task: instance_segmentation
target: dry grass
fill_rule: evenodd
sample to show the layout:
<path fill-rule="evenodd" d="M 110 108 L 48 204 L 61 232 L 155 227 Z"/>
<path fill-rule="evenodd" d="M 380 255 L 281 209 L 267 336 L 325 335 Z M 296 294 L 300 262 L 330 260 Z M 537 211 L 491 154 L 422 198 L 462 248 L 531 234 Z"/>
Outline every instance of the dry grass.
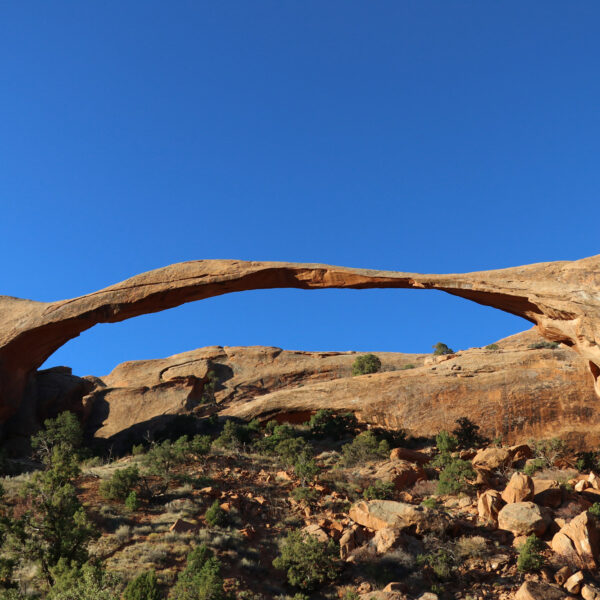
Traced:
<path fill-rule="evenodd" d="M 169 547 L 163 543 L 154 544 L 150 542 L 143 542 L 127 546 L 106 560 L 106 566 L 107 570 L 111 570 L 124 577 L 129 575 L 130 573 L 142 570 L 154 569 L 158 571 L 167 565 L 167 561 L 169 553 Z"/>
<path fill-rule="evenodd" d="M 555 480 L 559 483 L 566 483 L 570 480 L 576 477 L 580 473 L 575 469 L 564 469 L 548 468 L 535 472 L 534 478 L 538 479 L 542 479 Z"/>
<path fill-rule="evenodd" d="M 416 482 L 412 487 L 407 490 L 411 495 L 421 497 L 428 497 L 436 494 L 437 484 L 438 482 L 434 480 L 425 480 Z"/>
<path fill-rule="evenodd" d="M 476 559 L 483 559 L 490 555 L 490 551 L 486 539 L 480 536 L 465 536 L 458 539 L 455 544 L 455 550 L 458 557 L 464 560 L 469 558 Z"/>

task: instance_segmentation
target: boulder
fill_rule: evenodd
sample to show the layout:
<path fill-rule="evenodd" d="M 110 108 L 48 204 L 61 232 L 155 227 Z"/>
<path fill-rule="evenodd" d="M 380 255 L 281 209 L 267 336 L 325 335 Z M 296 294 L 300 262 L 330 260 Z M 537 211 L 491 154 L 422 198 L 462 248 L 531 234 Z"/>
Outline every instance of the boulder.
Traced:
<path fill-rule="evenodd" d="M 372 539 L 369 543 L 376 553 L 380 555 L 385 553 L 401 542 L 401 532 L 397 529 L 385 528 L 377 531 Z"/>
<path fill-rule="evenodd" d="M 564 584 L 564 588 L 571 594 L 579 594 L 582 584 L 584 580 L 584 575 L 582 571 L 578 571 L 569 577 Z"/>
<path fill-rule="evenodd" d="M 555 582 L 560 585 L 563 586 L 572 574 L 571 568 L 567 565 L 562 567 L 555 573 L 554 578 Z"/>
<path fill-rule="evenodd" d="M 198 526 L 182 519 L 178 519 L 170 526 L 169 531 L 177 533 L 181 533 L 198 532 Z"/>
<path fill-rule="evenodd" d="M 533 534 L 539 536 L 543 535 L 551 521 L 551 517 L 547 510 L 538 506 L 532 502 L 517 502 L 508 504 L 501 509 L 498 514 L 498 528 L 512 532 L 516 536 L 527 536 Z"/>
<path fill-rule="evenodd" d="M 593 569 L 597 568 L 600 550 L 600 534 L 595 519 L 586 511 L 580 514 L 569 522 L 556 533 L 552 539 L 551 544 L 553 551 L 583 568 Z"/>
<path fill-rule="evenodd" d="M 588 583 L 584 583 L 581 588 L 581 596 L 586 600 L 600 600 L 600 588 L 593 584 Z"/>
<path fill-rule="evenodd" d="M 528 459 L 533 457 L 533 452 L 531 448 L 526 444 L 519 444 L 508 447 L 508 449 L 511 455 L 511 459 L 513 463 L 519 461 Z"/>
<path fill-rule="evenodd" d="M 376 531 L 383 529 L 412 529 L 418 534 L 428 531 L 445 529 L 448 524 L 447 518 L 437 511 L 423 506 L 416 506 L 406 503 L 387 500 L 358 501 L 350 508 L 349 518 L 363 526 Z"/>
<path fill-rule="evenodd" d="M 367 542 L 368 542 L 372 535 L 367 532 L 364 528 L 358 525 L 354 525 L 343 532 L 339 540 L 340 552 L 340 558 L 343 560 L 348 560 L 356 549 L 360 547 Z"/>
<path fill-rule="evenodd" d="M 562 600 L 567 598 L 567 594 L 559 588 L 553 585 L 547 583 L 534 581 L 525 581 L 516 593 L 513 600 Z"/>
<path fill-rule="evenodd" d="M 543 479 L 533 477 L 533 501 L 539 505 L 554 508 L 558 508 L 562 502 L 562 490 L 559 483 L 555 480 Z"/>
<path fill-rule="evenodd" d="M 515 503 L 527 501 L 532 499 L 534 494 L 534 486 L 531 477 L 521 472 L 514 472 L 504 491 L 502 493 L 502 499 L 507 503 Z"/>
<path fill-rule="evenodd" d="M 393 483 L 396 490 L 400 491 L 412 485 L 418 481 L 427 479 L 427 475 L 421 467 L 405 460 L 391 460 L 374 467 L 366 467 L 360 470 L 361 475 L 367 476 L 371 472 L 374 479 Z"/>
<path fill-rule="evenodd" d="M 416 451 L 405 448 L 398 447 L 391 450 L 390 457 L 390 461 L 398 460 L 402 460 L 414 463 L 421 465 L 427 464 L 430 460 L 429 456 L 421 452 Z"/>
<path fill-rule="evenodd" d="M 499 491 L 489 489 L 483 492 L 478 495 L 477 507 L 479 520 L 484 523 L 492 523 L 497 526 L 498 513 L 504 504 Z"/>
<path fill-rule="evenodd" d="M 478 451 L 472 461 L 472 465 L 475 470 L 481 470 L 489 472 L 508 466 L 511 460 L 511 452 L 506 448 L 489 447 Z"/>
<path fill-rule="evenodd" d="M 310 524 L 305 527 L 304 530 L 306 533 L 317 538 L 320 542 L 327 542 L 329 539 L 329 537 L 325 531 L 317 524 Z"/>

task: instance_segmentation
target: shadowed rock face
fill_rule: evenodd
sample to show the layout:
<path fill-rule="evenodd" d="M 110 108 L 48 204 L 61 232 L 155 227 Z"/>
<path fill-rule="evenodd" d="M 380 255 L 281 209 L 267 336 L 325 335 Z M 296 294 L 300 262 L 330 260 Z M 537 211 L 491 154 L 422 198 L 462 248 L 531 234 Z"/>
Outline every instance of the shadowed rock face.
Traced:
<path fill-rule="evenodd" d="M 333 288 L 398 288 L 437 289 L 520 316 L 537 325 L 540 333 L 548 339 L 562 342 L 574 348 L 588 363 L 596 381 L 596 392 L 600 395 L 597 379 L 600 374 L 600 351 L 597 344 L 600 326 L 600 255 L 576 261 L 551 262 L 499 270 L 447 275 L 428 275 L 336 267 L 327 265 L 223 260 L 205 260 L 180 263 L 138 275 L 120 283 L 75 299 L 44 303 L 4 296 L 0 297 L 0 420 L 4 421 L 18 410 L 34 372 L 51 354 L 68 341 L 98 323 L 118 322 L 132 317 L 227 293 L 255 289 L 286 288 L 312 289 Z"/>

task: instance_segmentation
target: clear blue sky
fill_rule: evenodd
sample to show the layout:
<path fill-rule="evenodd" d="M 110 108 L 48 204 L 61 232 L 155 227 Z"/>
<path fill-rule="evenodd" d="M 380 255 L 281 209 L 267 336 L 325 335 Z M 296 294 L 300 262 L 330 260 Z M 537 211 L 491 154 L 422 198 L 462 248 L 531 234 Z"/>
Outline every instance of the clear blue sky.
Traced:
<path fill-rule="evenodd" d="M 599 2 L 391 1 L 98 1 L 2 2 L 0 6 L 0 247 L 2 258 L 1 294 L 48 301 L 77 296 L 165 264 L 199 258 L 225 258 L 314 262 L 421 272 L 460 272 L 598 254 L 600 102 Z M 236 293 L 113 325 L 97 326 L 55 354 L 46 365 L 68 364 L 79 374 L 103 374 L 123 360 L 164 356 L 206 345 L 275 345 L 291 349 L 428 351 L 439 340 L 456 349 L 482 345 L 529 327 L 525 321 L 435 291 L 284 291 Z"/>

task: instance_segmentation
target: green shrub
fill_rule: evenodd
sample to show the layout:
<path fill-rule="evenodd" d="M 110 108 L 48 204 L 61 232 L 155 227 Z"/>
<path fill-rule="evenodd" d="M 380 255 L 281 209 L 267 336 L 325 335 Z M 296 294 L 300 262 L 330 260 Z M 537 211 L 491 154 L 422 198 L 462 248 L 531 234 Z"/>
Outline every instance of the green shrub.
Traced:
<path fill-rule="evenodd" d="M 475 478 L 476 474 L 472 467 L 470 462 L 458 459 L 452 459 L 450 463 L 441 471 L 436 492 L 441 495 L 452 494 L 469 491 L 472 487 L 468 480 Z"/>
<path fill-rule="evenodd" d="M 454 437 L 448 432 L 445 429 L 436 435 L 436 445 L 439 452 L 437 456 L 430 462 L 430 467 L 443 469 L 453 461 L 451 453 L 457 449 L 458 445 L 458 439 Z"/>
<path fill-rule="evenodd" d="M 206 404 L 215 402 L 215 393 L 217 390 L 219 383 L 217 374 L 213 370 L 209 370 L 207 374 L 207 381 L 204 383 L 201 401 L 201 403 Z"/>
<path fill-rule="evenodd" d="M 121 597 L 119 593 L 122 588 L 122 583 L 115 575 L 107 572 L 100 565 L 88 563 L 80 567 L 62 559 L 52 570 L 53 584 L 47 596 L 47 600 L 117 600 Z"/>
<path fill-rule="evenodd" d="M 319 469 L 314 460 L 306 453 L 301 453 L 294 464 L 294 471 L 301 481 L 302 485 L 306 485 L 307 483 L 312 482 L 319 473 Z"/>
<path fill-rule="evenodd" d="M 458 446 L 459 442 L 457 438 L 452 436 L 448 431 L 442 429 L 436 436 L 436 444 L 437 448 L 440 453 L 447 452 L 452 452 L 456 450 Z"/>
<path fill-rule="evenodd" d="M 27 509 L 18 517 L 6 522 L 8 533 L 3 549 L 7 557 L 25 563 L 37 563 L 41 568 L 42 574 L 48 584 L 54 583 L 52 571 L 61 560 L 76 567 L 85 563 L 88 557 L 87 549 L 88 543 L 99 534 L 87 517 L 85 511 L 78 498 L 74 483 L 80 472 L 76 450 L 71 444 L 68 437 L 54 443 L 53 432 L 61 432 L 61 427 L 53 428 L 56 422 L 48 421 L 45 436 L 38 448 L 44 448 L 43 453 L 44 470 L 35 472 L 22 488 L 23 504 Z M 66 419 L 67 430 L 71 432 L 72 419 Z M 77 443 L 78 436 L 73 436 L 72 443 Z"/>
<path fill-rule="evenodd" d="M 331 410 L 327 409 L 322 409 L 312 415 L 308 425 L 312 436 L 318 438 L 330 438 L 336 440 L 340 439 L 354 432 L 358 425 L 357 420 L 353 413 L 349 412 L 341 414 L 338 414 Z"/>
<path fill-rule="evenodd" d="M 381 370 L 381 360 L 376 356 L 370 353 L 369 354 L 358 356 L 352 364 L 352 375 L 355 376 L 375 373 Z"/>
<path fill-rule="evenodd" d="M 425 499 L 421 502 L 421 505 L 431 509 L 436 509 L 438 504 L 436 500 L 435 499 L 430 497 Z"/>
<path fill-rule="evenodd" d="M 44 429 L 31 437 L 31 446 L 36 457 L 45 463 L 50 462 L 53 449 L 57 447 L 61 447 L 68 448 L 73 455 L 77 455 L 81 446 L 83 438 L 83 432 L 79 421 L 75 415 L 69 411 L 65 411 L 57 416 L 55 419 L 48 419 L 44 421 Z"/>
<path fill-rule="evenodd" d="M 533 440 L 529 440 L 528 444 L 532 449 L 535 458 L 538 458 L 544 461 L 544 467 L 552 467 L 557 460 L 564 457 L 569 451 L 564 441 L 558 438 L 550 438 L 552 439 Z"/>
<path fill-rule="evenodd" d="M 454 354 L 454 351 L 448 347 L 445 343 L 439 342 L 433 346 L 434 350 L 433 354 L 436 356 Z"/>
<path fill-rule="evenodd" d="M 334 580 L 339 570 L 338 559 L 338 549 L 331 539 L 327 542 L 321 542 L 317 538 L 302 531 L 291 531 L 282 543 L 279 556 L 273 562 L 274 567 L 286 571 L 288 582 L 292 585 L 305 590 L 312 590 L 330 580 Z"/>
<path fill-rule="evenodd" d="M 395 487 L 393 483 L 380 480 L 377 480 L 375 483 L 368 486 L 363 490 L 363 498 L 366 500 L 371 500 L 376 499 L 381 500 L 392 499 L 394 495 Z"/>
<path fill-rule="evenodd" d="M 529 347 L 531 349 L 557 349 L 560 345 L 556 342 L 543 341 L 530 344 Z"/>
<path fill-rule="evenodd" d="M 295 463 L 301 455 L 310 455 L 310 448 L 306 441 L 299 437 L 290 438 L 284 439 L 275 446 L 275 455 L 287 466 L 293 466 Z"/>
<path fill-rule="evenodd" d="M 499 345 L 495 343 L 493 343 L 486 346 L 485 347 L 486 350 L 496 351 L 499 350 Z"/>
<path fill-rule="evenodd" d="M 211 506 L 207 510 L 205 514 L 205 519 L 209 525 L 214 526 L 220 527 L 225 525 L 228 520 L 228 516 L 226 511 L 220 507 L 219 501 L 215 500 Z"/>
<path fill-rule="evenodd" d="M 140 477 L 138 467 L 134 465 L 123 469 L 116 470 L 109 479 L 102 481 L 99 487 L 99 492 L 102 497 L 108 500 L 113 500 L 124 501 L 133 489 L 138 484 Z"/>
<path fill-rule="evenodd" d="M 489 442 L 490 440 L 479 433 L 480 427 L 466 417 L 462 417 L 456 420 L 457 426 L 452 432 L 459 444 L 464 448 L 474 448 L 479 447 Z"/>
<path fill-rule="evenodd" d="M 351 466 L 368 461 L 385 458 L 389 455 L 390 449 L 388 442 L 385 440 L 379 440 L 372 431 L 365 431 L 355 437 L 352 443 L 346 444 L 342 446 L 343 463 L 347 466 Z"/>
<path fill-rule="evenodd" d="M 249 423 L 240 423 L 228 418 L 221 433 L 214 442 L 215 446 L 231 450 L 237 450 L 250 443 L 256 437 L 260 429 L 259 421 L 254 420 Z"/>
<path fill-rule="evenodd" d="M 158 585 L 158 581 L 154 571 L 147 571 L 140 574 L 134 579 L 129 582 L 124 591 L 123 596 L 123 600 L 161 600 L 162 594 Z"/>
<path fill-rule="evenodd" d="M 254 444 L 255 449 L 259 452 L 267 454 L 278 454 L 277 449 L 276 451 L 278 445 L 285 440 L 298 438 L 297 432 L 290 425 L 286 424 L 277 425 L 277 422 L 272 420 L 268 422 L 265 429 L 267 434 L 265 437 L 257 440 Z"/>
<path fill-rule="evenodd" d="M 189 450 L 191 454 L 195 455 L 196 458 L 200 456 L 204 456 L 210 453 L 212 442 L 212 438 L 208 435 L 195 435 L 190 442 Z"/>
<path fill-rule="evenodd" d="M 158 476 L 162 481 L 162 486 L 154 490 L 148 489 L 144 492 L 148 495 L 153 495 L 165 492 L 173 476 L 174 469 L 178 466 L 194 460 L 200 455 L 208 454 L 210 447 L 210 440 L 209 436 L 196 435 L 191 441 L 187 435 L 182 435 L 174 442 L 167 439 L 159 443 L 153 443 L 143 458 L 143 464 L 150 475 Z"/>
<path fill-rule="evenodd" d="M 596 451 L 583 451 L 578 453 L 577 452 L 577 456 L 576 467 L 580 472 L 595 471 L 599 470 L 600 464 L 600 452 Z"/>
<path fill-rule="evenodd" d="M 517 563 L 517 567 L 519 571 L 535 571 L 544 566 L 545 560 L 541 552 L 544 548 L 544 545 L 542 541 L 534 535 L 530 535 L 525 542 L 520 548 Z"/>
<path fill-rule="evenodd" d="M 124 503 L 127 509 L 133 512 L 139 509 L 140 503 L 136 491 L 131 491 L 127 496 Z"/>
<path fill-rule="evenodd" d="M 451 578 L 454 570 L 454 557 L 448 549 L 444 548 L 439 548 L 438 550 L 425 554 L 421 554 L 417 556 L 417 564 L 429 566 L 436 577 L 441 580 L 447 580 Z"/>
<path fill-rule="evenodd" d="M 588 513 L 597 519 L 600 519 L 600 502 L 596 502 L 588 509 Z"/>
<path fill-rule="evenodd" d="M 188 554 L 186 568 L 179 575 L 177 581 L 171 590 L 169 597 L 172 600 L 227 600 L 228 597 L 223 590 L 223 580 L 220 573 L 222 564 L 204 544 L 197 547 Z"/>
<path fill-rule="evenodd" d="M 131 452 L 133 456 L 140 456 L 146 453 L 146 447 L 142 444 L 133 444 Z"/>
<path fill-rule="evenodd" d="M 292 498 L 298 502 L 300 502 L 310 506 L 316 504 L 320 496 L 318 491 L 313 488 L 302 486 L 294 489 L 291 494 Z"/>
<path fill-rule="evenodd" d="M 399 369 L 402 370 L 408 370 L 416 368 L 415 364 L 409 363 L 404 365 Z"/>
<path fill-rule="evenodd" d="M 523 470 L 525 474 L 531 477 L 539 470 L 544 469 L 547 465 L 546 461 L 541 458 L 536 458 L 528 461 Z"/>

